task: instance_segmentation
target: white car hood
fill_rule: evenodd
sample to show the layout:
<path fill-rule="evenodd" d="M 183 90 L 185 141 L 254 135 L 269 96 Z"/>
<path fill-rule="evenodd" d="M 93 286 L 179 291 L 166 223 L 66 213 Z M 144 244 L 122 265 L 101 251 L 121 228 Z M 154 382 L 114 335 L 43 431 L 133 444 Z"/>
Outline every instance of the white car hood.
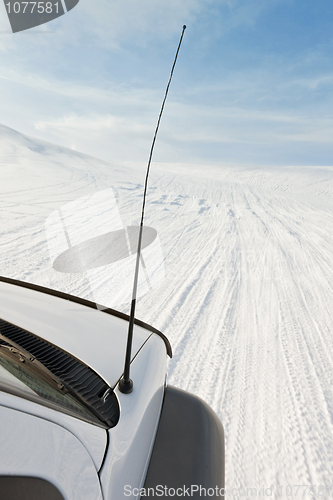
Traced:
<path fill-rule="evenodd" d="M 28 331 L 33 333 L 67 351 L 85 363 L 98 373 L 110 386 L 114 387 L 123 373 L 127 338 L 128 321 L 78 303 L 31 289 L 0 281 L 0 318 Z M 141 347 L 152 334 L 152 332 L 134 324 L 132 351 L 132 360 Z"/>

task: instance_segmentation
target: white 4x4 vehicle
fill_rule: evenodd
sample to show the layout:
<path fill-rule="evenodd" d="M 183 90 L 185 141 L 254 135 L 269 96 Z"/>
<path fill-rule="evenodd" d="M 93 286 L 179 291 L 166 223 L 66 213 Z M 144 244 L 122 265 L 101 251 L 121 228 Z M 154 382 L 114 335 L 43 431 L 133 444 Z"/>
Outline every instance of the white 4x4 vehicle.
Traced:
<path fill-rule="evenodd" d="M 131 362 L 131 377 L 135 386 L 130 394 L 122 394 L 117 386 L 122 375 L 127 337 L 128 316 L 110 309 L 98 310 L 95 303 L 49 289 L 7 278 L 0 278 L 0 500 L 120 500 L 126 498 L 208 497 L 221 498 L 224 493 L 224 440 L 222 424 L 212 410 L 201 400 L 181 390 L 166 386 L 167 355 L 172 356 L 170 344 L 164 335 L 145 323 L 135 320 Z"/>

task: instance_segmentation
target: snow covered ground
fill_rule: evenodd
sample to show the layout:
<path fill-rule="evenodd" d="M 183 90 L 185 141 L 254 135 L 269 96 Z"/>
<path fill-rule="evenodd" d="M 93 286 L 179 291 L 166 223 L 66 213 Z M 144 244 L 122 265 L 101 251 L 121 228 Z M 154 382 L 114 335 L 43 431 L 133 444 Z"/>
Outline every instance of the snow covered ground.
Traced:
<path fill-rule="evenodd" d="M 323 488 L 332 486 L 333 437 L 333 167 L 255 167 L 153 164 L 149 184 L 145 224 L 156 229 L 162 245 L 166 277 L 162 283 L 139 299 L 136 316 L 163 331 L 172 343 L 174 356 L 169 365 L 169 383 L 199 395 L 213 407 L 224 424 L 226 439 L 226 484 L 230 497 L 329 498 L 333 493 Z M 0 125 L 0 189 L 1 239 L 0 274 L 48 286 L 91 298 L 89 284 L 84 276 L 60 273 L 52 269 L 45 233 L 45 222 L 49 214 L 71 201 L 112 187 L 123 225 L 139 224 L 145 169 L 145 165 L 114 164 L 32 139 Z M 114 303 L 108 296 L 104 304 L 129 312 L 129 304 Z"/>

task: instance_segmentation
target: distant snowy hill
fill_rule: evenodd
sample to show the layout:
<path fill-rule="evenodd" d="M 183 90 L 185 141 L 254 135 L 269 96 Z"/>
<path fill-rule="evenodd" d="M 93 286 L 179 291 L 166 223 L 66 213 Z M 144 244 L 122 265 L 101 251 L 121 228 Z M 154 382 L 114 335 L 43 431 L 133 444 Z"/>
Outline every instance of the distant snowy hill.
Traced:
<path fill-rule="evenodd" d="M 254 491 L 245 493 L 250 488 L 257 488 L 257 495 L 277 498 L 308 498 L 311 486 L 314 498 L 329 498 L 329 493 L 323 488 L 332 485 L 333 438 L 333 167 L 254 167 L 153 164 L 149 183 L 145 224 L 157 230 L 164 254 L 165 280 L 139 299 L 137 317 L 157 327 L 168 336 L 173 346 L 174 357 L 169 366 L 169 382 L 201 396 L 215 409 L 224 424 L 226 437 L 226 486 L 235 496 L 254 497 Z M 126 226 L 139 224 L 145 166 L 107 162 L 25 136 L 4 126 L 0 126 L 1 239 L 0 274 L 49 286 L 90 298 L 91 291 L 85 277 L 57 272 L 52 267 L 44 223 L 50 215 L 68 203 L 112 188 L 122 222 Z M 120 306 L 108 297 L 105 305 Z M 121 308 L 128 313 L 129 305 L 122 304 Z"/>

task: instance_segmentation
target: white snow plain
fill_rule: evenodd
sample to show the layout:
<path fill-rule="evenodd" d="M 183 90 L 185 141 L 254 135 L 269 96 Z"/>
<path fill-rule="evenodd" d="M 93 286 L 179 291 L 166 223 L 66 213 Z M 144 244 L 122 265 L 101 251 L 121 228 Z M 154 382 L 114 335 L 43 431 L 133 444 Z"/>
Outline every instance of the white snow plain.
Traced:
<path fill-rule="evenodd" d="M 156 229 L 163 249 L 165 280 L 138 300 L 136 316 L 164 332 L 171 341 L 174 356 L 169 365 L 168 382 L 202 397 L 215 411 L 223 422 L 226 439 L 226 481 L 227 497 L 328 498 L 333 495 L 333 336 L 333 167 L 264 167 L 173 165 L 153 163 L 148 188 L 145 224 Z M 52 268 L 45 233 L 45 221 L 50 214 L 67 203 L 112 187 L 123 225 L 139 224 L 146 166 L 108 162 L 27 137 L 4 126 L 0 126 L 1 232 L 0 274 L 54 288 L 91 299 L 91 289 L 85 275 L 59 273 Z M 129 304 L 121 304 L 106 296 L 105 305 L 129 312 Z M 110 280 L 106 267 L 101 286 Z"/>

